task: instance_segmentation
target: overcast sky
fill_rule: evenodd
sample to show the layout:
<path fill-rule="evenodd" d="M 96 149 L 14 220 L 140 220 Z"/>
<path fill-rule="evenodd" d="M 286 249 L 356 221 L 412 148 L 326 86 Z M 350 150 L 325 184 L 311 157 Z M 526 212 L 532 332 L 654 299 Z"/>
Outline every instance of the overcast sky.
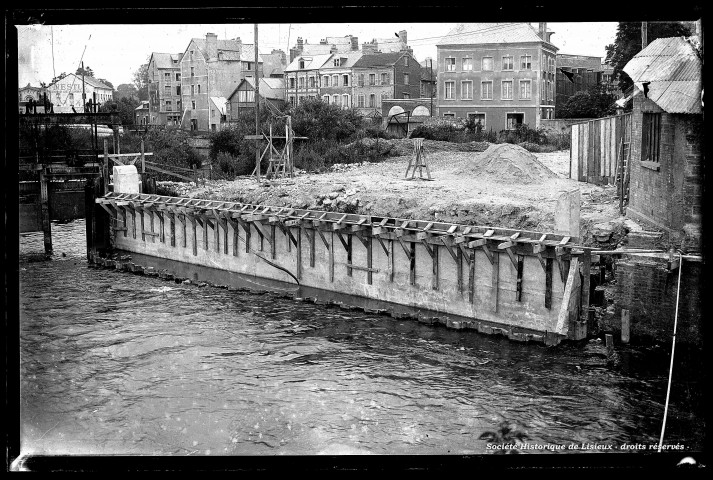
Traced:
<path fill-rule="evenodd" d="M 115 87 L 124 83 L 131 83 L 133 74 L 141 64 L 146 63 L 152 52 L 177 53 L 185 51 L 190 38 L 204 38 L 208 31 L 217 34 L 219 39 L 241 38 L 246 43 L 254 43 L 254 24 L 228 24 L 144 25 L 133 24 L 129 25 L 18 25 L 18 86 L 30 84 L 37 87 L 41 81 L 49 83 L 53 77 L 63 72 L 74 73 L 83 59 L 85 67 L 91 67 L 97 77 L 110 81 Z M 287 53 L 299 36 L 313 44 L 328 36 L 344 36 L 349 34 L 357 36 L 360 44 L 375 38 L 395 38 L 395 32 L 407 30 L 408 43 L 413 49 L 417 60 L 421 61 L 428 57 L 436 58 L 436 42 L 457 24 L 443 23 L 323 23 L 319 24 L 259 24 L 258 44 L 261 53 L 269 53 L 273 49 L 281 49 Z M 603 23 L 548 23 L 548 29 L 555 32 L 551 41 L 564 53 L 605 57 L 605 45 L 613 43 L 616 32 L 616 22 Z"/>

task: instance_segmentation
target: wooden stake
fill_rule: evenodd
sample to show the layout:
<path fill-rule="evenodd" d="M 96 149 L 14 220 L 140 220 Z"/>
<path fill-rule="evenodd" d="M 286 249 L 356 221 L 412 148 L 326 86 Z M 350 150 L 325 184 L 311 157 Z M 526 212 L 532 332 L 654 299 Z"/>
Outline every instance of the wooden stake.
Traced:
<path fill-rule="evenodd" d="M 524 265 L 524 255 L 517 255 L 517 273 L 516 296 L 516 301 L 521 302 L 522 290 L 523 271 Z"/>
<path fill-rule="evenodd" d="M 492 253 L 492 295 L 491 293 L 493 307 L 492 307 L 494 312 L 498 312 L 498 304 L 499 282 L 499 262 L 500 254 L 496 251 Z"/>
<path fill-rule="evenodd" d="M 372 270 L 373 264 L 372 265 L 373 260 L 372 253 L 372 237 L 368 236 L 367 239 L 367 243 L 366 247 L 367 253 L 367 268 L 371 270 L 367 270 L 367 281 L 368 285 L 372 285 L 373 281 L 373 274 Z"/>
<path fill-rule="evenodd" d="M 192 227 L 193 253 L 194 256 L 197 256 L 197 235 L 196 220 L 195 216 L 191 215 L 190 218 L 191 223 Z"/>
<path fill-rule="evenodd" d="M 545 287 L 545 306 L 548 310 L 552 308 L 552 292 L 553 270 L 553 259 L 548 257 L 545 261 L 546 266 L 545 271 L 546 278 Z"/>
<path fill-rule="evenodd" d="M 468 253 L 469 261 L 469 281 L 468 285 L 469 295 L 469 301 L 472 305 L 474 302 L 475 278 L 475 251 L 471 249 Z"/>
<path fill-rule="evenodd" d="M 49 202 L 49 185 L 46 168 L 39 171 L 40 189 L 40 207 L 45 254 L 51 254 L 53 249 L 52 243 L 51 224 Z"/>
<path fill-rule="evenodd" d="M 270 226 L 271 230 L 271 235 L 272 239 L 271 246 L 271 253 L 272 259 L 276 259 L 276 226 L 277 225 L 273 224 Z"/>
<path fill-rule="evenodd" d="M 329 266 L 330 278 L 330 282 L 334 282 L 334 260 L 335 262 L 334 255 L 334 231 L 331 232 L 331 237 L 329 249 Z"/>

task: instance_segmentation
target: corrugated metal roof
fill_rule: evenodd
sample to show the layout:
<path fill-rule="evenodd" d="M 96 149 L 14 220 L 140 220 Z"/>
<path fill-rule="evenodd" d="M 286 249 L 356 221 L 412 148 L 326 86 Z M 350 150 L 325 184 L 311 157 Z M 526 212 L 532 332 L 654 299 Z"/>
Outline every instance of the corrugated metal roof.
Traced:
<path fill-rule="evenodd" d="M 673 37 L 656 39 L 627 63 L 623 70 L 632 78 L 637 88 L 641 89 L 640 85 L 647 83 L 647 97 L 669 113 L 701 113 L 702 63 L 694 47 L 683 37 Z"/>
<path fill-rule="evenodd" d="M 449 32 L 448 34 L 436 43 L 437 46 L 456 45 L 491 44 L 511 43 L 538 42 L 550 44 L 541 38 L 535 28 L 528 23 L 471 23 L 467 24 L 460 24 Z"/>

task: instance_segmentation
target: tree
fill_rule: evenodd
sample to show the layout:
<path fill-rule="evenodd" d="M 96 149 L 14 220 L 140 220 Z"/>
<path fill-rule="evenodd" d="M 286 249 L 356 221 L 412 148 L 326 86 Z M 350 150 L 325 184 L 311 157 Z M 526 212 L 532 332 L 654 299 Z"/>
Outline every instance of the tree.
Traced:
<path fill-rule="evenodd" d="M 626 64 L 638 53 L 642 50 L 641 22 L 619 22 L 615 42 L 605 47 L 606 51 L 605 61 L 613 67 L 613 76 L 619 78 L 619 87 L 622 92 L 626 92 L 633 84 L 632 80 L 623 70 Z M 683 36 L 691 36 L 690 27 L 678 22 L 648 22 L 647 33 L 648 44 L 659 38 L 663 38 Z"/>
<path fill-rule="evenodd" d="M 597 118 L 615 114 L 616 110 L 615 105 L 616 97 L 607 90 L 606 86 L 600 84 L 593 86 L 586 90 L 577 92 L 562 105 L 556 107 L 556 118 Z"/>
<path fill-rule="evenodd" d="M 135 109 L 139 106 L 140 102 L 133 98 L 127 97 L 123 97 L 118 100 L 107 101 L 100 107 L 100 111 L 105 112 L 110 112 L 114 111 L 118 113 L 120 117 L 122 125 L 133 125 L 135 122 Z"/>
<path fill-rule="evenodd" d="M 85 69 L 80 66 L 75 73 L 75 74 L 80 76 L 83 75 L 91 77 L 94 77 L 95 75 L 92 69 L 88 65 Z"/>
<path fill-rule="evenodd" d="M 135 87 L 138 92 L 138 97 L 141 101 L 149 99 L 148 90 L 149 76 L 148 67 L 148 63 L 145 63 L 138 68 L 133 74 L 132 80 Z"/>
<path fill-rule="evenodd" d="M 132 98 L 137 99 L 139 98 L 138 91 L 134 85 L 130 84 L 121 84 L 117 86 L 114 96 L 115 99 L 118 100 L 124 97 Z"/>
<path fill-rule="evenodd" d="M 114 87 L 112 83 L 105 79 L 102 78 L 98 78 L 100 79 L 96 79 L 105 85 L 109 87 L 113 90 L 114 90 Z"/>
<path fill-rule="evenodd" d="M 53 77 L 49 84 L 50 86 L 66 77 L 68 75 L 66 72 L 62 72 L 57 76 Z M 40 82 L 40 86 L 45 89 L 48 85 L 44 82 Z"/>

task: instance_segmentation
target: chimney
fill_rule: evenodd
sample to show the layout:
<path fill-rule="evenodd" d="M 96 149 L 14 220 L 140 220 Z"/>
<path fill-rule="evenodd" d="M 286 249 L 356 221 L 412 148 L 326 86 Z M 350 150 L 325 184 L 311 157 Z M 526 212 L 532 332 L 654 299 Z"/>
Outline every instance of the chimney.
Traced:
<path fill-rule="evenodd" d="M 334 54 L 338 52 L 338 49 L 335 44 L 332 44 L 330 50 L 330 54 Z"/>
<path fill-rule="evenodd" d="M 217 35 L 213 33 L 206 33 L 206 51 L 209 60 L 213 59 L 217 59 L 218 54 L 217 39 Z"/>
<path fill-rule="evenodd" d="M 351 50 L 354 51 L 358 51 L 359 49 L 358 41 L 358 37 L 352 36 L 350 36 L 351 44 Z"/>
<path fill-rule="evenodd" d="M 408 44 L 407 39 L 407 32 L 406 30 L 403 30 L 399 31 L 399 37 L 405 46 L 406 45 Z"/>
<path fill-rule="evenodd" d="M 545 22 L 539 22 L 538 33 L 541 39 L 545 41 L 549 41 L 547 37 L 547 23 Z"/>
<path fill-rule="evenodd" d="M 296 49 L 301 52 L 303 49 L 304 42 L 303 41 L 302 37 L 298 37 L 297 40 L 297 45 Z"/>

